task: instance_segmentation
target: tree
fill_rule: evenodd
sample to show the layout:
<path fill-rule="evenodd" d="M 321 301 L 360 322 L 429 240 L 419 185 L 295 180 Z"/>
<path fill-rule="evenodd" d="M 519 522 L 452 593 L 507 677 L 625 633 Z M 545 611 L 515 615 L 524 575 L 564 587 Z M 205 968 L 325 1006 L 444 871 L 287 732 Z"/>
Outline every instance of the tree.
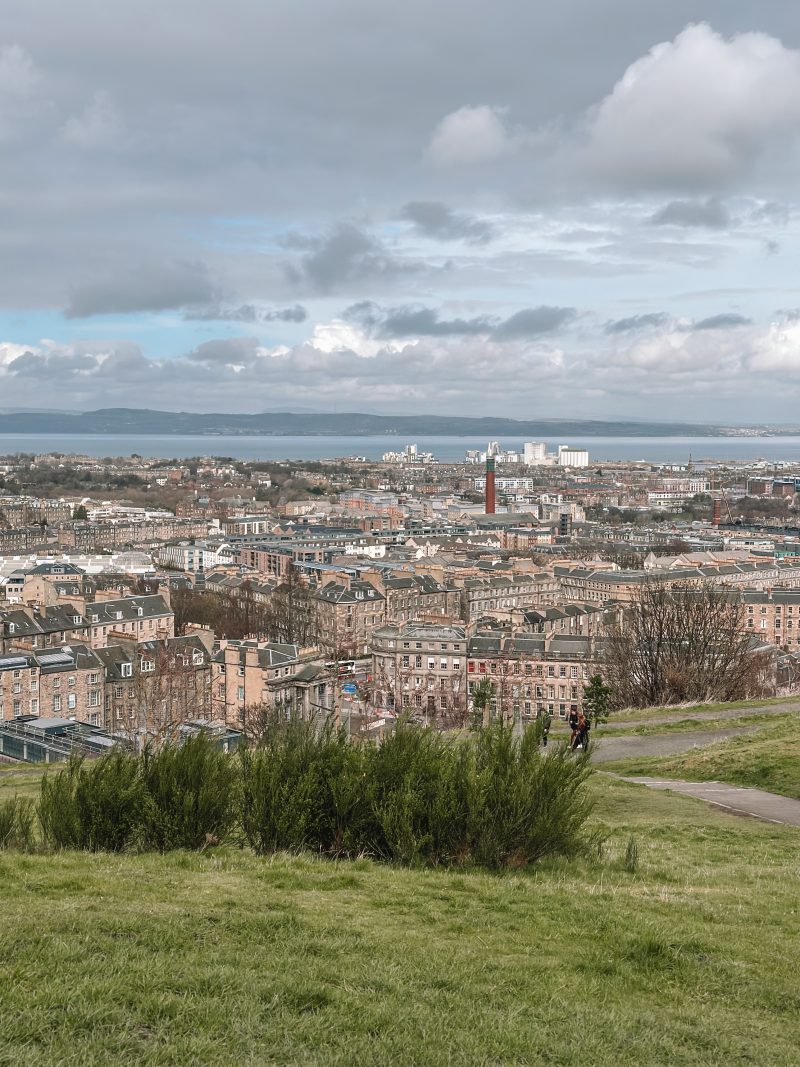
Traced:
<path fill-rule="evenodd" d="M 88 521 L 88 514 L 87 510 L 85 506 L 81 504 L 76 507 L 73 512 L 72 516 L 73 520 L 84 521 Z"/>
<path fill-rule="evenodd" d="M 488 676 L 481 679 L 475 686 L 472 692 L 472 703 L 475 713 L 476 725 L 486 727 L 490 725 L 492 705 L 495 695 L 495 684 Z"/>
<path fill-rule="evenodd" d="M 692 701 L 723 701 L 764 694 L 767 684 L 764 677 L 770 654 L 756 647 L 753 634 L 746 631 L 744 609 L 738 590 L 705 583 L 676 583 L 658 578 L 649 580 L 640 586 L 627 609 L 608 628 L 604 652 L 604 674 L 613 692 L 615 706 L 649 707 Z"/>
<path fill-rule="evenodd" d="M 589 680 L 588 684 L 584 687 L 583 710 L 585 717 L 593 721 L 594 725 L 607 721 L 612 704 L 613 688 L 605 685 L 600 674 L 595 674 Z"/>

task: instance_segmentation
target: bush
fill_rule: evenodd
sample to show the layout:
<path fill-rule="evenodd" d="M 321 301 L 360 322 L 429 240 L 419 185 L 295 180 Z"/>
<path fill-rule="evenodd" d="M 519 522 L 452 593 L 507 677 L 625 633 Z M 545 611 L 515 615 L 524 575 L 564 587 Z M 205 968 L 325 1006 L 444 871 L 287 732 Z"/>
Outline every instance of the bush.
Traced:
<path fill-rule="evenodd" d="M 496 723 L 470 740 L 445 739 L 441 734 L 400 723 L 393 735 L 376 748 L 349 743 L 345 733 L 327 726 L 318 732 L 313 724 L 291 723 L 270 728 L 258 750 L 241 753 L 240 818 L 247 842 L 259 853 L 305 848 L 336 855 L 366 854 L 403 864 L 452 865 L 472 862 L 493 868 L 531 863 L 549 854 L 573 855 L 588 848 L 592 840 L 583 830 L 592 807 L 582 787 L 590 772 L 588 753 L 573 757 L 565 746 L 541 753 L 538 730 L 530 730 L 518 741 L 510 728 Z"/>
<path fill-rule="evenodd" d="M 260 745 L 256 750 L 240 752 L 240 820 L 246 840 L 258 853 L 305 848 L 339 854 L 352 854 L 359 851 L 366 812 L 364 794 L 360 782 L 364 754 L 360 746 L 350 744 L 345 731 L 327 723 L 320 728 L 315 723 L 301 721 L 281 722 L 274 721 L 266 726 Z"/>
<path fill-rule="evenodd" d="M 197 849 L 221 842 L 230 831 L 235 815 L 234 795 L 236 778 L 234 763 L 201 731 L 184 741 L 180 746 L 168 745 L 156 751 L 147 750 L 141 758 L 139 768 L 145 799 L 142 811 L 139 844 L 144 848 L 165 851 L 178 848 Z"/>
<path fill-rule="evenodd" d="M 0 849 L 12 848 L 30 852 L 34 844 L 34 824 L 35 808 L 31 799 L 15 797 L 0 803 Z"/>
<path fill-rule="evenodd" d="M 45 843 L 56 848 L 75 848 L 93 851 L 120 851 L 129 846 L 142 824 L 145 801 L 145 793 L 140 774 L 140 760 L 135 756 L 120 752 L 113 752 L 92 762 L 74 757 L 63 770 L 43 777 L 39 806 L 39 818 Z"/>

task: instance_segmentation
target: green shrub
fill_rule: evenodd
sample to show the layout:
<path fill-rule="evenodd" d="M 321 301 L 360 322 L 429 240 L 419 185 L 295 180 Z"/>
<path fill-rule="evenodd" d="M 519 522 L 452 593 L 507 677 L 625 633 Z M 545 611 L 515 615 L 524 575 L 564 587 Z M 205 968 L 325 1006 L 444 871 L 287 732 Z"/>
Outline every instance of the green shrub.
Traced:
<path fill-rule="evenodd" d="M 35 839 L 34 828 L 35 807 L 32 800 L 15 796 L 9 800 L 0 802 L 0 849 L 14 849 L 29 851 L 33 848 Z"/>
<path fill-rule="evenodd" d="M 120 752 L 112 752 L 90 763 L 74 757 L 64 769 L 43 778 L 38 812 L 45 843 L 56 848 L 75 848 L 93 851 L 120 851 L 128 847 L 141 826 L 146 796 L 140 774 L 140 760 L 135 756 Z"/>
<path fill-rule="evenodd" d="M 221 842 L 229 832 L 235 817 L 236 770 L 233 761 L 215 746 L 204 732 L 188 738 L 180 746 L 168 745 L 156 750 L 146 750 L 140 759 L 139 768 L 145 799 L 142 811 L 139 843 L 143 848 L 164 851 L 177 848 L 197 849 Z"/>

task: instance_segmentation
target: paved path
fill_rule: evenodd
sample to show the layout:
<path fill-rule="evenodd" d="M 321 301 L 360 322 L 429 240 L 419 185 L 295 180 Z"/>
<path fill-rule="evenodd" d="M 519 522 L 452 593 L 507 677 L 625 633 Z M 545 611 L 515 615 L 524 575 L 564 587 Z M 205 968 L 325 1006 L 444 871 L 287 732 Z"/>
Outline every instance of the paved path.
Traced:
<path fill-rule="evenodd" d="M 711 730 L 695 730 L 687 733 L 671 732 L 665 734 L 613 736 L 602 735 L 595 741 L 594 759 L 598 764 L 622 759 L 676 755 L 684 753 L 696 747 L 700 747 L 755 731 L 759 726 L 733 727 Z"/>
<path fill-rule="evenodd" d="M 702 800 L 733 813 L 750 816 L 773 823 L 800 826 L 800 801 L 757 789 L 737 787 L 714 781 L 701 783 L 646 777 L 626 777 L 625 780 L 660 790 L 669 790 Z"/>

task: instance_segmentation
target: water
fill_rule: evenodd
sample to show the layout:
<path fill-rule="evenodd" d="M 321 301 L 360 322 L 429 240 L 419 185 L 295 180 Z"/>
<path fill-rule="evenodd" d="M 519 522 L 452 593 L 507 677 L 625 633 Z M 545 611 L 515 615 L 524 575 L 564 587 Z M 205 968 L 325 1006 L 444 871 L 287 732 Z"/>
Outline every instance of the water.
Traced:
<path fill-rule="evenodd" d="M 0 456 L 21 452 L 41 454 L 52 452 L 89 455 L 95 457 L 140 455 L 149 458 L 186 458 L 196 456 L 227 456 L 242 460 L 308 460 L 354 456 L 379 460 L 384 452 L 402 450 L 407 443 L 416 443 L 420 451 L 430 451 L 441 462 L 462 462 L 467 449 L 485 450 L 488 441 L 471 437 L 430 436 L 407 439 L 394 435 L 368 436 L 304 436 L 134 435 L 0 434 Z M 559 444 L 588 449 L 591 462 L 615 460 L 685 463 L 691 454 L 695 464 L 707 459 L 752 462 L 761 459 L 771 463 L 784 461 L 800 463 L 800 436 L 771 437 L 599 437 L 586 436 L 567 439 L 545 438 L 549 451 L 555 451 Z M 502 450 L 522 451 L 524 438 L 504 438 L 499 441 Z"/>

